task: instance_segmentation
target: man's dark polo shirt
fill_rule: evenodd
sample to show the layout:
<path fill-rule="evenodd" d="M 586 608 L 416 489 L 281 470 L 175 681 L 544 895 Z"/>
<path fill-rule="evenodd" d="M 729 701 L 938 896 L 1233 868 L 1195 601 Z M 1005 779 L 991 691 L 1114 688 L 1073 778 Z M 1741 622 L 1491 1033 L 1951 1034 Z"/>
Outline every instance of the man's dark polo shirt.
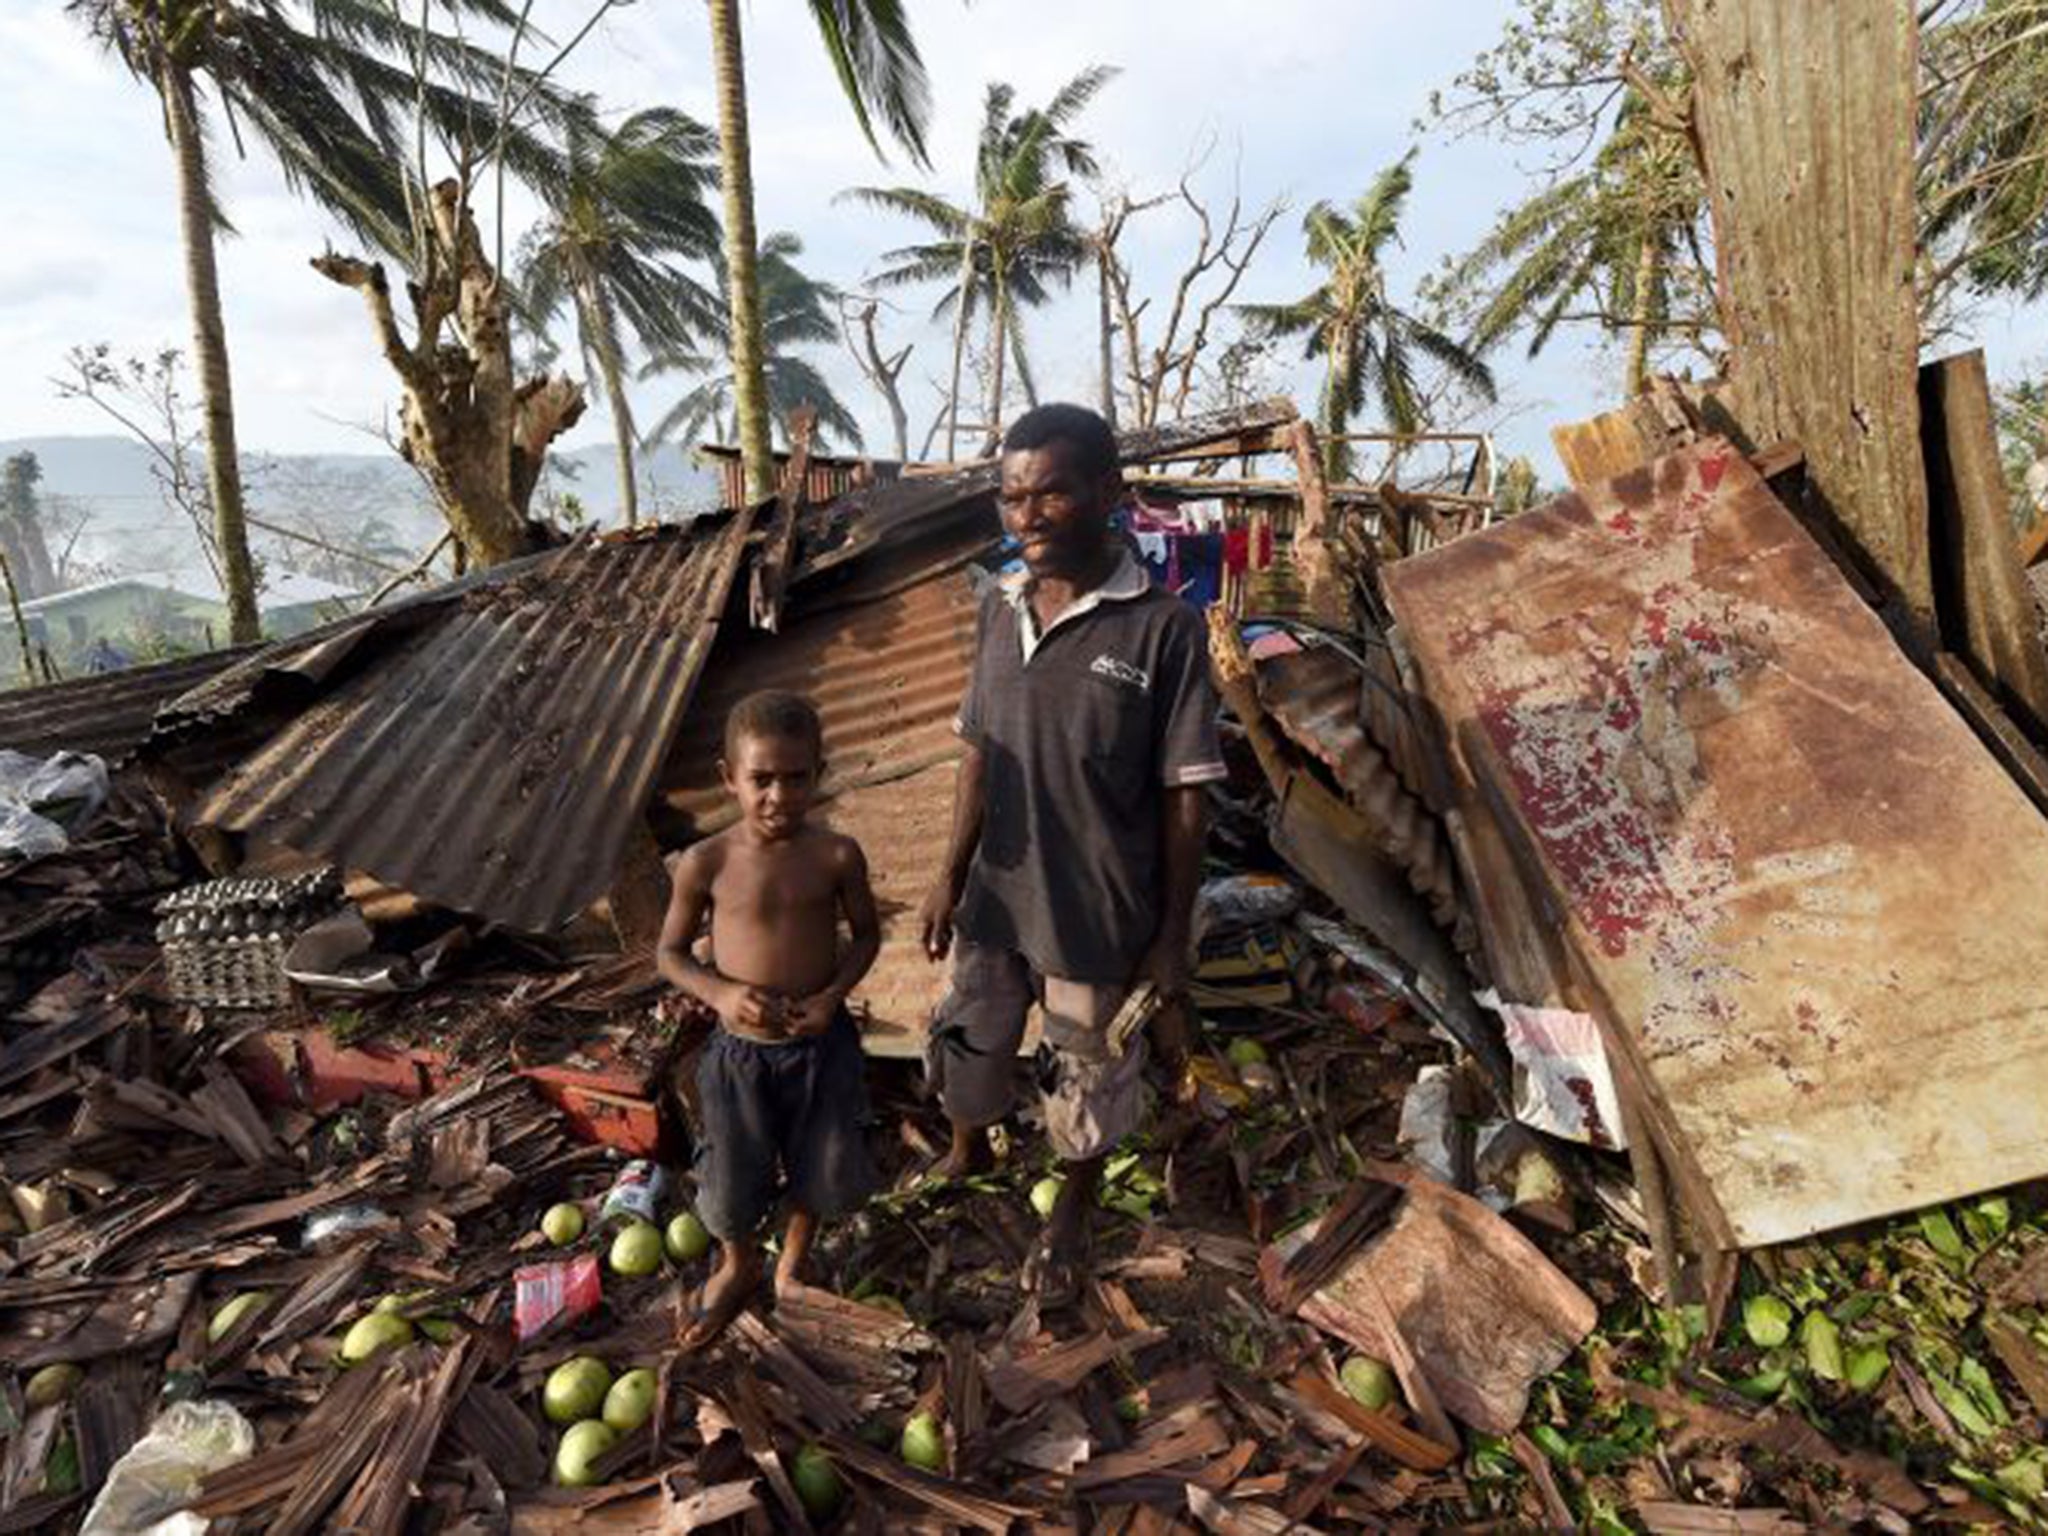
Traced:
<path fill-rule="evenodd" d="M 985 594 L 980 612 L 976 661 L 956 729 L 984 755 L 985 799 L 983 831 L 955 920 L 959 934 L 971 943 L 1021 953 L 1040 974 L 1081 982 L 1125 985 L 1157 930 L 1164 789 L 1224 778 L 1204 624 L 1193 608 L 1153 585 L 1127 552 L 1103 586 L 1081 598 L 1039 636 L 1022 574 L 998 583 Z"/>

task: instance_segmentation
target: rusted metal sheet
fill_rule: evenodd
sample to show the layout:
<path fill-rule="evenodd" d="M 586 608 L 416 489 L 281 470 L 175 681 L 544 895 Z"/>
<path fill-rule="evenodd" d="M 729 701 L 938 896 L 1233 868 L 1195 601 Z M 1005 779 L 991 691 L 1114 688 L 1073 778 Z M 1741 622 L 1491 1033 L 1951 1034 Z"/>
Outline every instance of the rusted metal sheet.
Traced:
<path fill-rule="evenodd" d="M 1694 1214 L 1721 1245 L 1770 1244 L 2048 1174 L 2038 1106 L 2048 1101 L 2048 940 L 2035 911 L 2048 851 L 2045 822 L 1740 455 L 1719 439 L 1386 571 L 1386 587 L 1429 702 L 1445 722 L 1478 808 L 1493 794 L 1501 827 L 1556 908 L 1573 961 Z"/>
<path fill-rule="evenodd" d="M 148 737 L 159 707 L 249 656 L 256 646 L 213 651 L 161 663 L 0 693 L 0 748 L 41 756 L 63 749 L 90 752 L 118 764 Z"/>
<path fill-rule="evenodd" d="M 1711 189 L 1722 318 L 1731 346 L 1731 408 L 1752 450 L 1785 438 L 1804 445 L 1813 499 L 1867 560 L 1909 626 L 1931 635 L 1933 613 L 1927 499 L 1918 432 L 1915 172 L 1917 31 L 1914 0 L 1860 0 L 1853 4 L 1817 5 L 1807 0 L 1667 0 L 1667 11 L 1694 72 L 1694 119 Z"/>
<path fill-rule="evenodd" d="M 743 551 L 749 519 L 581 542 L 525 565 L 516 575 L 468 588 L 440 607 L 428 627 L 362 662 L 214 787 L 196 813 L 199 821 L 326 856 L 429 900 L 527 931 L 553 930 L 603 893 L 616 870 L 718 629 Z"/>
<path fill-rule="evenodd" d="M 1440 825 L 1425 805 L 1409 791 L 1387 753 L 1367 734 L 1363 703 L 1376 686 L 1362 663 L 1331 645 L 1310 644 L 1305 649 L 1261 660 L 1256 668 L 1260 703 L 1295 745 L 1324 764 L 1371 831 L 1382 852 L 1404 870 L 1413 889 L 1427 901 L 1436 924 L 1452 934 L 1463 951 L 1477 943 L 1458 891 L 1454 865 Z M 1399 740 L 1415 750 L 1413 732 L 1402 732 Z"/>
<path fill-rule="evenodd" d="M 729 633 L 678 735 L 661 795 L 681 837 L 696 837 L 730 824 L 734 812 L 716 774 L 725 717 L 743 697 L 762 689 L 786 689 L 807 695 L 820 711 L 825 737 L 827 795 L 916 773 L 960 753 L 951 726 L 971 669 L 977 604 L 966 570 L 953 569 L 896 592 L 844 608 L 794 614 L 780 635 Z"/>
<path fill-rule="evenodd" d="M 940 874 L 948 844 L 957 762 L 949 759 L 906 777 L 858 787 L 833 799 L 822 811 L 823 823 L 858 840 L 864 849 L 883 922 L 883 945 L 875 966 L 850 1001 L 863 1024 L 864 1047 L 871 1056 L 921 1057 L 930 1019 L 946 988 L 947 966 L 924 955 L 917 918 L 922 899 Z"/>

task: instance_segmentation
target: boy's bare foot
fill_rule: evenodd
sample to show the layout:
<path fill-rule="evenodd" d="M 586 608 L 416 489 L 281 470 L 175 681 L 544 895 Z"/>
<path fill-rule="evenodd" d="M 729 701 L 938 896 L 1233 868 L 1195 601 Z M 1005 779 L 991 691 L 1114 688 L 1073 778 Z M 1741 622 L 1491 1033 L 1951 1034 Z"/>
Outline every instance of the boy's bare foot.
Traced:
<path fill-rule="evenodd" d="M 791 1211 L 789 1222 L 784 1235 L 775 1273 L 775 1284 L 778 1294 L 786 1288 L 805 1284 L 809 1257 L 817 1228 L 817 1217 L 811 1212 L 797 1207 Z"/>
<path fill-rule="evenodd" d="M 943 1181 L 954 1181 L 991 1171 L 996 1163 L 986 1128 L 955 1125 L 949 1152 L 933 1167 L 933 1178 Z"/>
<path fill-rule="evenodd" d="M 760 1282 L 762 1266 L 759 1248 L 751 1242 L 732 1242 L 722 1245 L 720 1263 L 704 1284 L 698 1316 L 684 1329 L 677 1346 L 682 1353 L 694 1353 L 713 1343 L 744 1309 Z"/>

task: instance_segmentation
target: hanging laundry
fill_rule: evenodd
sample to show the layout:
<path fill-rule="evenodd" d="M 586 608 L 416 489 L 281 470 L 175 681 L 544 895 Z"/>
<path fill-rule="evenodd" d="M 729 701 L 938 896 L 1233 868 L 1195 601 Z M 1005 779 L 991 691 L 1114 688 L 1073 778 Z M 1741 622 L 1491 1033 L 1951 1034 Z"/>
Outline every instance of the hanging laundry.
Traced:
<path fill-rule="evenodd" d="M 1250 563 L 1250 530 L 1242 526 L 1226 528 L 1223 534 L 1223 551 L 1222 562 L 1224 571 L 1231 576 L 1241 576 L 1248 570 Z"/>

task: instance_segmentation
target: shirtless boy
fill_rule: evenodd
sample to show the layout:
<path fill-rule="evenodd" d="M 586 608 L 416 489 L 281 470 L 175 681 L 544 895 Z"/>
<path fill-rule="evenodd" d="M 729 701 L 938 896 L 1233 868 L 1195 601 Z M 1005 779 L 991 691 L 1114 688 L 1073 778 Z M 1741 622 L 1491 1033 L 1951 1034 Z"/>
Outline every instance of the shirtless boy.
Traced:
<path fill-rule="evenodd" d="M 821 730 L 813 705 L 794 693 L 764 692 L 744 698 L 727 719 L 721 774 L 741 813 L 737 825 L 690 847 L 674 861 L 671 899 L 656 956 L 660 976 L 716 1012 L 722 1026 L 702 1053 L 697 1076 L 702 1121 L 697 1212 L 721 1244 L 720 1262 L 705 1288 L 700 1314 L 681 1340 L 683 1349 L 698 1349 L 716 1337 L 746 1304 L 762 1277 L 760 1227 L 785 1193 L 790 1211 L 776 1272 L 777 1285 L 799 1280 L 819 1223 L 854 1210 L 873 1190 L 876 1178 L 864 1141 L 866 1105 L 860 1037 L 844 1000 L 873 965 L 880 947 L 879 920 L 863 854 L 855 840 L 806 824 L 821 770 Z M 692 953 L 708 913 L 711 962 Z M 844 951 L 838 944 L 842 916 L 852 936 Z"/>

